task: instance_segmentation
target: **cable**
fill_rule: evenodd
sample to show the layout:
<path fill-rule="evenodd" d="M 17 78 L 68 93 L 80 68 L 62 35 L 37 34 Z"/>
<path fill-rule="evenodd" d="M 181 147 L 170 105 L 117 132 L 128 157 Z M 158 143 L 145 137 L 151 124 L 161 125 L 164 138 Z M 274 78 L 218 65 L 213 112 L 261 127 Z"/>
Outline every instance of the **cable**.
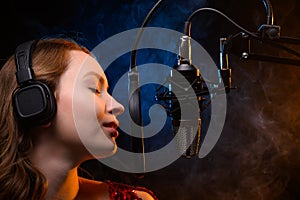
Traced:
<path fill-rule="evenodd" d="M 273 10 L 272 6 L 269 0 L 263 0 L 264 5 L 267 13 L 267 24 L 269 25 L 273 25 L 274 21 Z"/>
<path fill-rule="evenodd" d="M 137 49 L 137 47 L 139 42 L 142 34 L 144 30 L 143 28 L 147 25 L 150 20 L 150 19 L 156 10 L 162 2 L 164 0 L 159 0 L 152 8 L 147 15 L 145 19 L 142 24 L 137 36 L 132 53 L 131 54 L 131 66 L 129 70 L 131 71 L 132 70 L 137 68 L 135 68 L 136 66 Z"/>
<path fill-rule="evenodd" d="M 255 34 L 247 30 L 238 24 L 229 17 L 217 9 L 207 7 L 205 8 L 201 8 L 193 12 L 188 18 L 185 27 L 185 34 L 189 36 L 190 36 L 191 24 L 192 18 L 198 13 L 202 11 L 212 11 L 221 15 L 238 28 L 249 35 L 257 39 L 261 40 L 262 39 Z M 150 20 L 150 19 L 163 0 L 158 0 L 158 1 L 149 12 L 141 26 L 141 28 L 138 33 L 131 56 L 131 64 L 130 71 L 136 67 L 137 47 L 144 29 L 143 28 L 147 25 Z M 267 14 L 267 24 L 269 25 L 273 25 L 274 19 L 272 6 L 269 0 L 262 0 L 266 10 Z"/>
<path fill-rule="evenodd" d="M 202 11 L 211 11 L 215 12 L 219 14 L 225 18 L 233 24 L 238 28 L 246 33 L 251 36 L 260 41 L 263 39 L 258 36 L 242 27 L 235 22 L 230 18 L 220 11 L 213 8 L 205 7 L 207 8 L 201 8 L 193 12 L 188 18 L 186 23 L 188 27 L 185 28 L 185 34 L 189 36 L 190 36 L 191 25 L 191 21 L 195 15 Z M 267 0 L 263 0 L 267 11 L 267 16 L 268 22 L 267 20 L 268 25 L 270 22 L 273 26 L 273 12 L 272 7 L 269 1 Z M 281 45 L 277 43 L 275 44 L 269 41 L 265 40 L 263 40 L 265 42 L 278 48 L 280 48 L 294 55 L 299 57 L 300 55 L 298 52 L 291 49 L 285 46 Z"/>
<path fill-rule="evenodd" d="M 189 22 L 189 27 L 185 30 L 190 32 L 191 26 L 191 22 L 194 16 L 200 12 L 203 11 L 212 11 L 219 14 L 225 18 L 234 25 L 238 28 L 246 33 L 251 36 L 255 38 L 259 39 L 259 37 L 253 33 L 247 30 L 241 26 L 239 25 L 226 15 L 220 11 L 216 9 L 207 7 L 203 8 L 201 8 L 195 11 L 188 17 L 187 22 L 188 24 Z M 186 32 L 185 34 L 187 34 Z"/>

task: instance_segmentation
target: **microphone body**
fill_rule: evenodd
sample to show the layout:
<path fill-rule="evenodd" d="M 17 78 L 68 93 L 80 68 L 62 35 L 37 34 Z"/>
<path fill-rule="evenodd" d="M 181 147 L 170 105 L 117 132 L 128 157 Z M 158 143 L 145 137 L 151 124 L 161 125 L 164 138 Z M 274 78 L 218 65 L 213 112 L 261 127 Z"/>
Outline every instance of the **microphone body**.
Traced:
<path fill-rule="evenodd" d="M 197 126 L 190 118 L 189 120 L 185 119 L 173 119 L 172 122 L 173 127 L 173 131 L 175 135 L 178 134 L 183 135 L 176 142 L 176 148 L 177 148 L 179 152 L 185 152 L 181 155 L 186 158 L 191 158 L 199 154 L 200 144 L 201 119 L 199 117 L 198 119 Z M 195 133 L 196 133 L 196 137 L 193 137 Z"/>
<path fill-rule="evenodd" d="M 175 93 L 176 98 L 170 101 L 170 114 L 172 118 L 172 122 L 173 130 L 174 134 L 181 134 L 176 143 L 179 152 L 185 152 L 181 155 L 186 158 L 190 158 L 196 155 L 198 155 L 200 146 L 200 136 L 201 128 L 200 109 L 201 97 L 197 95 L 198 104 L 196 105 L 189 101 L 190 98 L 194 98 L 198 91 L 202 89 L 202 79 L 199 71 L 196 67 L 192 65 L 192 61 L 190 40 L 190 36 L 182 36 L 180 45 L 179 50 L 179 55 L 178 64 L 173 67 L 170 74 L 170 82 L 169 89 L 170 95 L 174 95 L 170 93 Z M 193 114 L 189 114 L 182 116 L 182 110 L 191 111 L 195 111 L 195 108 L 197 111 L 195 116 L 195 112 L 188 112 Z M 183 103 L 179 103 L 179 98 Z"/>

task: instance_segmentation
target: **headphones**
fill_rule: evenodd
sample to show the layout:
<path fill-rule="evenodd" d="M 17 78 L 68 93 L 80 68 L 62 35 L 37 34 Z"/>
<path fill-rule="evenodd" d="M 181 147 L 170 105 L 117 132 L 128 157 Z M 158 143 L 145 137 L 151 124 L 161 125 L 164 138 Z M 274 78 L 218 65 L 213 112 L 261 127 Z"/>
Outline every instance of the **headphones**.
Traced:
<path fill-rule="evenodd" d="M 16 48 L 15 53 L 16 75 L 17 82 L 19 86 L 14 92 L 12 98 L 13 105 L 14 111 L 18 119 L 25 126 L 36 126 L 45 124 L 51 121 L 56 113 L 56 100 L 54 96 L 53 91 L 45 84 L 39 81 L 35 80 L 35 76 L 32 67 L 32 57 L 33 51 L 38 41 L 39 40 L 34 40 L 27 42 L 23 43 Z"/>

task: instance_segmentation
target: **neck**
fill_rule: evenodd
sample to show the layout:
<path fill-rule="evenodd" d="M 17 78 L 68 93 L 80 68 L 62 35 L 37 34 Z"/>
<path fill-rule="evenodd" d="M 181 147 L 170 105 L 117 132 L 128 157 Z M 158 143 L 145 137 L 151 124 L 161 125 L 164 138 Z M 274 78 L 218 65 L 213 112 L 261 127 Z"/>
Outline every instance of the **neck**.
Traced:
<path fill-rule="evenodd" d="M 64 145 L 57 142 L 48 138 L 39 138 L 39 141 L 35 143 L 34 148 L 31 154 L 31 160 L 34 165 L 43 173 L 47 180 L 48 184 L 48 190 L 46 195 L 46 199 L 65 200 L 74 200 L 78 192 L 79 187 L 78 180 L 77 168 L 82 160 L 74 157 L 75 152 L 70 152 Z"/>
<path fill-rule="evenodd" d="M 46 195 L 46 199 L 65 200 L 71 200 L 75 199 L 79 189 L 77 169 L 77 167 L 70 163 L 66 163 L 61 161 L 55 160 L 48 160 L 48 162 L 44 162 L 45 164 L 36 165 L 40 171 L 44 174 L 47 180 L 48 184 L 48 190 Z"/>
<path fill-rule="evenodd" d="M 77 171 L 77 167 L 74 168 L 70 170 L 69 171 L 64 181 L 61 185 L 59 190 L 55 195 L 54 199 L 57 200 L 72 200 L 76 197 L 79 190 L 79 185 Z"/>

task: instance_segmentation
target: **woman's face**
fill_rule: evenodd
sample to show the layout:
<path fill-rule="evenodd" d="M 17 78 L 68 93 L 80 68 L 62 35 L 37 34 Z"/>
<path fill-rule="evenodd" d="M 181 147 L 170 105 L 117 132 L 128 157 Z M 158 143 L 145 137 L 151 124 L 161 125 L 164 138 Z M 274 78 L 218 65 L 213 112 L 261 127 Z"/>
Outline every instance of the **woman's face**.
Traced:
<path fill-rule="evenodd" d="M 82 152 L 87 152 L 86 149 L 95 157 L 102 158 L 113 154 L 116 150 L 115 138 L 118 136 L 117 127 L 119 123 L 116 117 L 124 111 L 124 107 L 120 104 L 107 92 L 108 84 L 106 77 L 99 63 L 91 56 L 81 51 L 75 51 L 70 51 L 71 59 L 67 70 L 62 75 L 57 89 L 55 93 L 57 101 L 57 114 L 55 120 L 55 132 L 60 141 L 64 143 L 68 147 L 75 153 L 82 154 Z"/>

